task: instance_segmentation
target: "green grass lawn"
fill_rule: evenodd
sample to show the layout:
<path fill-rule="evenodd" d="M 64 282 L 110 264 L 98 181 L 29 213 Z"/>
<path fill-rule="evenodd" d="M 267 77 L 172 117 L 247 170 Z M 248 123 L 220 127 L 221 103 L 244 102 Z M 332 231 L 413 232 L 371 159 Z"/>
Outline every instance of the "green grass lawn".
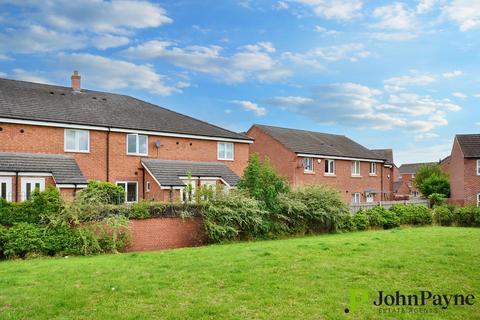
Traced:
<path fill-rule="evenodd" d="M 480 319 L 480 229 L 465 228 L 425 227 L 317 236 L 284 240 L 241 243 L 143 253 L 134 253 L 85 257 L 58 258 L 0 262 L 0 319 L 375 319 L 394 318 L 417 319 Z M 397 290 L 408 295 L 422 290 L 429 290 L 435 293 L 474 293 L 476 298 L 474 306 L 454 306 L 434 314 L 379 314 L 379 307 L 374 307 L 371 302 L 360 304 L 355 311 L 345 314 L 344 309 L 349 306 L 349 288 L 358 288 L 370 291 L 374 298 L 378 290 L 393 292 Z"/>

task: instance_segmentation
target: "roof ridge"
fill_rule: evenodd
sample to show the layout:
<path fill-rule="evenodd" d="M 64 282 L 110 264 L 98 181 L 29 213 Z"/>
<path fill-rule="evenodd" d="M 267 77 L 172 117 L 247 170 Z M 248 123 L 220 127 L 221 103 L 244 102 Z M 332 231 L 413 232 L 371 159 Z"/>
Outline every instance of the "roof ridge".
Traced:
<path fill-rule="evenodd" d="M 251 126 L 265 127 L 281 129 L 296 131 L 304 132 L 308 133 L 321 134 L 328 135 L 345 137 L 348 138 L 347 136 L 340 134 L 331 133 L 314 131 L 310 130 L 301 129 L 284 127 L 278 126 L 267 125 L 261 124 L 254 124 Z"/>

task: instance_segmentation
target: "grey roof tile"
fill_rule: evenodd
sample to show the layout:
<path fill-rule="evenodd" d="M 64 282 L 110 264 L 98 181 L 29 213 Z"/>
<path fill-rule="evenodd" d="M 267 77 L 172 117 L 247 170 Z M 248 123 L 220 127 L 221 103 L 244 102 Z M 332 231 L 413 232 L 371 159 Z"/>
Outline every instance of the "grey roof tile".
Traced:
<path fill-rule="evenodd" d="M 88 90 L 83 90 L 79 93 L 74 92 L 71 88 L 51 85 L 4 79 L 0 79 L 0 117 L 65 123 L 108 127 L 137 130 L 158 131 L 163 132 L 235 139 L 252 140 L 245 136 L 193 118 L 149 103 L 129 96 Z"/>
<path fill-rule="evenodd" d="M 402 164 L 399 168 L 399 173 L 402 174 L 415 174 L 419 168 L 423 165 L 426 165 L 437 164 L 437 162 L 428 162 L 424 163 L 418 163 Z"/>
<path fill-rule="evenodd" d="M 234 172 L 223 163 L 217 162 L 201 162 L 189 161 L 167 160 L 142 159 L 142 162 L 146 167 L 154 176 L 162 186 L 184 186 L 185 184 L 178 178 L 186 176 L 190 173 L 194 177 L 218 177 L 223 179 L 231 186 L 235 186 L 240 179 Z"/>
<path fill-rule="evenodd" d="M 386 160 L 385 164 L 392 165 L 394 164 L 393 155 L 393 150 L 391 149 L 374 149 L 370 150 L 372 151 L 379 155 L 379 157 L 380 157 Z"/>
<path fill-rule="evenodd" d="M 255 124 L 254 126 L 259 128 L 266 133 L 278 141 L 290 150 L 296 153 L 302 153 L 315 155 L 344 157 L 361 158 L 376 160 L 384 160 L 383 156 L 380 156 L 376 153 L 366 148 L 345 136 L 341 135 L 322 133 L 302 130 L 277 127 Z"/>
<path fill-rule="evenodd" d="M 465 158 L 480 158 L 480 134 L 458 134 L 460 135 L 456 135 L 456 137 L 459 143 Z"/>
<path fill-rule="evenodd" d="M 84 184 L 87 182 L 76 162 L 73 156 L 50 154 L 18 153 L 0 152 L 0 171 L 13 172 L 11 171 L 26 172 L 32 172 L 51 173 L 57 184 Z"/>

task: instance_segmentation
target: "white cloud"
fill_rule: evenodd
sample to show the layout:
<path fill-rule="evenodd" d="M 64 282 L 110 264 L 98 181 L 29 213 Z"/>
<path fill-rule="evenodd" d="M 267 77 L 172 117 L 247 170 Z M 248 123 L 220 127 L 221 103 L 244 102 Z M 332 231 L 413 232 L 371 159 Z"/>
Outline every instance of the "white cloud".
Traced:
<path fill-rule="evenodd" d="M 254 103 L 250 101 L 244 100 L 232 100 L 231 102 L 238 105 L 242 106 L 243 109 L 247 111 L 251 111 L 255 113 L 258 116 L 262 116 L 266 115 L 266 109 L 263 107 L 261 107 Z"/>
<path fill-rule="evenodd" d="M 39 83 L 51 84 L 51 82 L 45 77 L 38 74 L 38 72 L 29 72 L 25 70 L 18 68 L 16 68 L 12 70 L 11 78 L 24 81 Z"/>
<path fill-rule="evenodd" d="M 101 56 L 89 54 L 58 54 L 56 62 L 58 73 L 63 75 L 74 70 L 79 70 L 83 77 L 83 83 L 88 85 L 90 83 L 106 89 L 120 89 L 130 87 L 145 90 L 149 92 L 161 95 L 169 95 L 173 93 L 180 93 L 181 89 L 173 85 L 166 84 L 167 78 L 155 72 L 151 65 L 138 65 L 125 61 L 112 59 Z"/>
<path fill-rule="evenodd" d="M 110 48 L 118 47 L 121 46 L 125 45 L 129 43 L 129 38 L 122 36 L 114 36 L 109 34 L 105 34 L 105 35 L 96 36 L 91 40 L 93 45 L 97 48 L 103 50 Z"/>
<path fill-rule="evenodd" d="M 304 5 L 312 9 L 313 13 L 318 16 L 324 18 L 329 19 L 350 20 L 356 17 L 360 16 L 363 5 L 362 1 L 358 0 L 291 0 Z"/>
<path fill-rule="evenodd" d="M 1 54 L 0 52 L 0 61 L 1 61 L 14 60 L 8 56 L 4 54 Z"/>
<path fill-rule="evenodd" d="M 453 92 L 452 95 L 453 96 L 460 99 L 466 99 L 468 96 L 461 92 Z"/>
<path fill-rule="evenodd" d="M 58 50 L 74 50 L 83 48 L 86 44 L 87 38 L 84 36 L 73 35 L 69 33 L 58 32 L 53 30 L 47 29 L 38 25 L 33 25 L 26 29 L 8 29 L 0 35 L 0 51 L 5 52 L 31 53 L 34 52 L 50 52 Z"/>
<path fill-rule="evenodd" d="M 259 42 L 255 44 L 243 46 L 238 48 L 237 52 L 231 55 L 222 55 L 223 48 L 219 46 L 190 46 L 182 48 L 177 46 L 173 43 L 164 41 L 153 40 L 137 46 L 128 48 L 125 52 L 130 57 L 149 59 L 163 59 L 178 67 L 184 68 L 194 72 L 205 73 L 213 76 L 218 80 L 228 83 L 240 83 L 245 81 L 252 76 L 261 81 L 275 81 L 283 79 L 291 75 L 291 71 L 284 67 L 270 55 L 276 50 L 270 42 Z"/>
<path fill-rule="evenodd" d="M 478 94 L 474 94 L 473 96 L 477 98 L 480 98 L 480 93 Z"/>
<path fill-rule="evenodd" d="M 283 1 L 276 1 L 278 2 L 273 5 L 273 7 L 274 9 L 279 10 L 285 10 L 289 8 L 289 6 L 287 2 Z"/>
<path fill-rule="evenodd" d="M 414 28 L 416 24 L 415 13 L 410 10 L 405 4 L 397 2 L 393 4 L 375 8 L 373 12 L 373 16 L 379 21 L 371 26 L 381 29 L 406 30 Z"/>
<path fill-rule="evenodd" d="M 463 71 L 459 70 L 453 70 L 455 71 L 447 72 L 446 72 L 441 75 L 445 78 L 452 78 L 462 76 L 464 74 Z"/>
<path fill-rule="evenodd" d="M 309 66 L 316 68 L 323 68 L 322 64 L 327 61 L 333 62 L 338 61 L 345 60 L 353 62 L 366 58 L 370 56 L 370 52 L 366 50 L 363 44 L 357 43 L 350 43 L 352 44 L 347 44 L 332 46 L 318 47 L 303 53 L 286 52 L 282 54 L 283 58 L 297 64 Z"/>
<path fill-rule="evenodd" d="M 420 133 L 415 135 L 415 140 L 425 140 L 438 138 L 439 136 L 438 134 L 430 132 L 426 132 L 428 133 Z"/>
<path fill-rule="evenodd" d="M 461 31 L 467 31 L 471 29 L 476 28 L 480 26 L 480 1 L 474 0 L 454 0 L 450 5 L 444 6 L 442 10 L 443 14 L 451 20 L 458 24 Z"/>
<path fill-rule="evenodd" d="M 307 97 L 297 96 L 279 96 L 267 99 L 266 103 L 276 106 L 284 110 L 296 113 L 323 124 L 338 124 L 346 126 L 384 130 L 395 128 L 400 128 L 408 132 L 421 133 L 422 137 L 433 136 L 429 132 L 434 129 L 448 124 L 447 112 L 458 112 L 461 108 L 447 99 L 435 99 L 429 96 L 425 96 L 409 93 L 403 93 L 396 95 L 390 95 L 386 101 L 381 91 L 354 83 L 340 83 L 320 86 L 313 88 L 311 96 Z"/>
<path fill-rule="evenodd" d="M 233 113 L 232 112 L 232 110 L 230 109 L 226 109 L 225 108 L 224 113 L 229 114 Z"/>
<path fill-rule="evenodd" d="M 371 33 L 366 33 L 368 34 L 366 35 L 375 40 L 384 41 L 407 41 L 415 38 L 418 37 L 418 33 L 414 32 L 373 32 Z"/>
<path fill-rule="evenodd" d="M 433 8 L 438 1 L 439 0 L 420 0 L 420 1 L 416 7 L 416 12 L 420 14 L 423 14 L 433 9 Z"/>
<path fill-rule="evenodd" d="M 335 35 L 339 34 L 339 32 L 335 30 L 325 28 L 321 26 L 317 25 L 315 27 L 315 31 L 323 35 L 328 35 L 326 36 Z"/>
<path fill-rule="evenodd" d="M 412 75 L 404 76 L 394 77 L 384 80 L 384 88 L 388 91 L 392 92 L 405 90 L 405 87 L 412 86 L 423 86 L 431 84 L 437 80 L 437 76 L 430 74 L 420 74 L 416 72 L 412 72 Z"/>

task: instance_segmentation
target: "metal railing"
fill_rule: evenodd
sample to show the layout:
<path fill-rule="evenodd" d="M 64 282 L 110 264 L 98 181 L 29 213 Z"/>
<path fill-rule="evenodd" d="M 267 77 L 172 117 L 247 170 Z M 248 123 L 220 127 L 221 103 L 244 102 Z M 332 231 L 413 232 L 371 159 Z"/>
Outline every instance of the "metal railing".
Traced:
<path fill-rule="evenodd" d="M 426 199 L 414 199 L 412 200 L 407 200 L 389 201 L 385 201 L 366 203 L 350 204 L 350 210 L 352 213 L 356 213 L 362 209 L 367 210 L 377 206 L 380 206 L 385 208 L 388 209 L 394 205 L 401 204 L 408 205 L 406 204 L 419 205 L 425 205 L 423 206 L 429 207 L 429 201 Z"/>

